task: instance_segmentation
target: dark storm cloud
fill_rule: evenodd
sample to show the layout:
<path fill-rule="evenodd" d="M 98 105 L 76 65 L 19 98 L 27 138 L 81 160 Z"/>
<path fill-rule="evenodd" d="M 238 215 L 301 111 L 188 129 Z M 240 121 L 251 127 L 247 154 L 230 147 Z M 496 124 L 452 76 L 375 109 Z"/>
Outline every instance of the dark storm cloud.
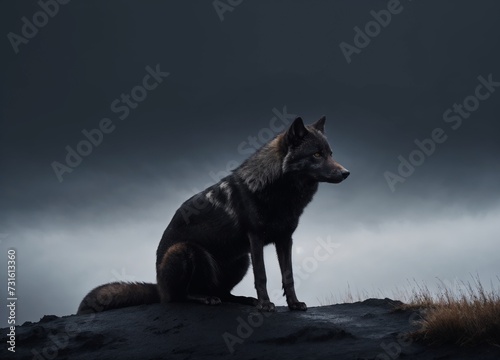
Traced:
<path fill-rule="evenodd" d="M 387 220 L 449 219 L 465 212 L 477 216 L 497 207 L 500 170 L 497 159 L 500 104 L 500 91 L 495 89 L 455 130 L 442 118 L 446 110 L 474 95 L 480 76 L 500 81 L 500 31 L 497 16 L 500 6 L 496 1 L 468 2 L 400 1 L 401 10 L 348 63 L 339 45 L 343 42 L 355 44 L 355 26 L 364 29 L 375 13 L 388 8 L 388 1 L 327 2 L 323 1 L 262 1 L 244 2 L 225 14 L 222 23 L 210 1 L 179 2 L 77 1 L 59 6 L 59 12 L 15 53 L 6 35 L 2 44 L 2 77 L 1 118 L 0 233 L 6 233 L 25 252 L 37 239 L 37 232 L 44 230 L 39 252 L 47 251 L 45 261 L 50 262 L 50 252 L 62 252 L 60 245 L 49 246 L 60 228 L 71 251 L 82 252 L 81 242 L 94 247 L 112 238 L 117 225 L 131 220 L 141 232 L 152 228 L 158 233 L 147 240 L 152 249 L 179 203 L 213 182 L 248 156 L 239 146 L 270 126 L 277 109 L 302 116 L 307 123 L 327 115 L 326 131 L 338 161 L 352 171 L 349 180 L 338 186 L 322 185 L 303 222 L 311 230 L 333 220 L 342 232 L 358 223 L 374 231 Z M 74 149 L 85 138 L 81 131 L 98 128 L 103 118 L 110 118 L 115 127 L 60 183 L 51 166 L 55 160 L 64 164 L 68 145 Z M 399 155 L 408 160 L 418 141 L 430 138 L 434 129 L 443 128 L 447 137 L 393 193 L 384 178 L 386 170 L 398 174 Z M 123 121 L 110 105 L 142 83 L 148 67 L 157 66 L 169 74 Z M 30 19 L 40 8 L 36 1 L 10 3 L 3 7 L 0 33 L 22 33 L 23 17 Z M 101 234 L 87 238 L 83 235 L 88 228 L 101 229 Z M 67 291 L 73 301 L 83 294 Z M 119 264 L 99 269 L 107 274 Z M 105 263 L 107 253 L 95 257 Z M 125 235 L 127 247 L 135 240 Z M 98 281 L 92 277 L 85 288 Z"/>
<path fill-rule="evenodd" d="M 96 3 L 62 5 L 58 13 L 28 44 L 22 45 L 16 56 L 6 40 L 3 47 L 8 66 L 3 85 L 3 161 L 14 169 L 10 182 L 28 173 L 50 178 L 50 162 L 64 160 L 66 145 L 75 146 L 82 138 L 81 130 L 96 128 L 104 116 L 115 120 L 117 131 L 105 137 L 104 144 L 85 159 L 82 167 L 114 171 L 144 163 L 154 166 L 160 161 L 168 162 L 178 155 L 179 146 L 186 158 L 196 159 L 200 149 L 209 149 L 213 154 L 231 152 L 241 139 L 268 124 L 272 108 L 287 105 L 290 111 L 314 120 L 324 113 L 328 115 L 330 131 L 356 145 L 367 158 L 366 149 L 387 167 L 400 154 L 411 151 L 414 138 L 428 136 L 435 127 L 443 126 L 442 113 L 474 91 L 478 75 L 500 78 L 498 40 L 492 2 L 474 6 L 444 2 L 435 4 L 401 2 L 403 9 L 348 65 L 339 47 L 341 41 L 353 43 L 355 26 L 362 27 L 373 18 L 369 11 L 386 9 L 386 2 L 376 2 L 357 2 L 355 6 L 317 2 L 242 4 L 220 21 L 210 3 L 180 4 Z M 446 147 L 458 152 L 452 163 L 462 162 L 459 157 L 477 151 L 486 156 L 499 148 L 491 135 L 497 128 L 498 101 L 492 100 L 481 104 L 479 111 L 458 131 L 452 134 Z M 158 64 L 172 75 L 122 122 L 110 109 L 110 104 L 142 81 L 146 66 Z M 20 16 L 29 17 L 39 9 L 34 2 L 12 10 L 2 30 L 18 32 L 21 28 Z M 451 10 L 455 15 L 443 23 L 441 18 Z M 425 25 L 417 25 L 417 19 L 426 19 Z"/>

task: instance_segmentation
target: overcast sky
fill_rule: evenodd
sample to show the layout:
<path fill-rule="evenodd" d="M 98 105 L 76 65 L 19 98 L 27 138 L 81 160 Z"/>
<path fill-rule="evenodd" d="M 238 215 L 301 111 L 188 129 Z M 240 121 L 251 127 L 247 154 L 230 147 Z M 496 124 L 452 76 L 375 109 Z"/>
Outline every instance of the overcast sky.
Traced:
<path fill-rule="evenodd" d="M 307 123 L 327 115 L 326 132 L 337 160 L 352 172 L 343 184 L 323 184 L 304 214 L 295 235 L 294 266 L 302 272 L 296 276 L 298 298 L 313 306 L 343 295 L 348 289 L 387 297 L 415 280 L 434 285 L 437 277 L 443 281 L 468 280 L 476 272 L 486 283 L 500 275 L 499 263 L 500 101 L 500 4 L 496 1 L 403 1 L 387 10 L 387 1 L 247 1 L 218 14 L 211 1 L 100 1 L 71 2 L 49 10 L 53 16 L 44 16 L 37 1 L 3 3 L 0 25 L 1 41 L 0 232 L 2 265 L 10 247 L 18 250 L 18 319 L 35 321 L 45 314 L 64 315 L 74 313 L 82 297 L 93 287 L 114 280 L 155 281 L 155 251 L 163 231 L 181 202 L 217 180 L 249 155 L 249 136 L 261 142 L 282 120 L 273 120 L 277 113 L 302 116 Z M 269 291 L 282 287 L 273 247 L 265 252 Z M 95 145 L 78 148 L 87 155 L 67 160 L 68 147 L 76 151 L 86 131 L 94 134 Z M 251 271 L 234 293 L 255 295 Z M 316 246 L 330 239 L 335 250 L 320 259 L 314 258 Z M 428 154 L 418 153 L 417 140 L 426 144 Z M 399 164 L 402 160 L 419 163 L 413 170 Z M 102 140 L 92 129 L 104 128 Z M 0 286 L 2 299 L 6 299 L 5 286 Z M 376 16 L 386 27 L 374 24 Z"/>

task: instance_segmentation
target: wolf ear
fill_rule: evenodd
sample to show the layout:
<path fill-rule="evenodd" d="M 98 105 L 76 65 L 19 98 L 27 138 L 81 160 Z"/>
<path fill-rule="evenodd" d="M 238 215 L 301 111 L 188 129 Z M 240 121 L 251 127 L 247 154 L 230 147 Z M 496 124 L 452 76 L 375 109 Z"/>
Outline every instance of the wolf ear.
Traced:
<path fill-rule="evenodd" d="M 311 126 L 322 133 L 324 133 L 324 127 L 326 119 L 326 116 L 323 115 L 320 119 L 315 122 L 316 123 L 311 124 Z"/>
<path fill-rule="evenodd" d="M 301 117 L 297 117 L 286 132 L 286 138 L 288 142 L 288 143 L 295 144 L 299 142 L 307 133 L 307 130 L 305 126 Z"/>

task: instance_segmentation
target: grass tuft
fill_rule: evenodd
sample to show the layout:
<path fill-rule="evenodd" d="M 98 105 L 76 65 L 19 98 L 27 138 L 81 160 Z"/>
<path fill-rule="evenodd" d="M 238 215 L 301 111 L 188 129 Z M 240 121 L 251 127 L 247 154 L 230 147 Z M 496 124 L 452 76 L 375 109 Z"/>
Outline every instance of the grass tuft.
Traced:
<path fill-rule="evenodd" d="M 420 329 L 409 335 L 415 340 L 433 344 L 453 344 L 474 346 L 484 344 L 500 346 L 500 295 L 497 289 L 492 285 L 490 291 L 486 291 L 478 277 L 474 277 L 472 282 L 462 283 L 454 290 L 442 284 L 438 296 L 433 296 L 427 287 L 423 286 L 414 291 L 412 299 L 402 307 L 408 309 L 424 308 L 424 316 L 420 323 Z"/>

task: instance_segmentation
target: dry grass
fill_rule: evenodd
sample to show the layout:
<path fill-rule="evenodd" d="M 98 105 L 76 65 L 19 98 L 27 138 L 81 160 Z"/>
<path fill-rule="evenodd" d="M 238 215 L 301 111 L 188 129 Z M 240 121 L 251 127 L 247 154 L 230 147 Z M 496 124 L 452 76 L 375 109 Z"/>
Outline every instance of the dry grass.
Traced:
<path fill-rule="evenodd" d="M 420 329 L 410 335 L 416 340 L 434 344 L 443 344 L 474 345 L 489 344 L 500 346 L 500 293 L 492 284 L 490 292 L 485 290 L 477 276 L 472 282 L 462 283 L 455 291 L 444 285 L 440 287 L 440 292 L 437 296 L 433 296 L 427 287 L 421 287 L 413 293 L 413 299 L 402 307 L 409 309 L 421 308 L 425 310 Z"/>
<path fill-rule="evenodd" d="M 392 294 L 392 298 L 403 301 L 403 305 L 398 306 L 395 310 L 421 311 L 422 316 L 419 329 L 409 335 L 415 340 L 431 344 L 453 344 L 474 346 L 485 344 L 500 346 L 500 277 L 496 288 L 492 282 L 489 290 L 485 290 L 477 275 L 469 282 L 462 282 L 446 285 L 441 281 L 437 291 L 431 291 L 425 284 L 421 285 L 416 282 L 405 289 L 397 289 Z M 388 295 L 379 290 L 369 293 L 365 291 L 352 291 L 348 284 L 347 290 L 337 296 L 332 295 L 320 302 L 321 305 L 339 303 L 351 303 L 357 301 L 362 301 L 368 298 L 383 298 Z"/>

